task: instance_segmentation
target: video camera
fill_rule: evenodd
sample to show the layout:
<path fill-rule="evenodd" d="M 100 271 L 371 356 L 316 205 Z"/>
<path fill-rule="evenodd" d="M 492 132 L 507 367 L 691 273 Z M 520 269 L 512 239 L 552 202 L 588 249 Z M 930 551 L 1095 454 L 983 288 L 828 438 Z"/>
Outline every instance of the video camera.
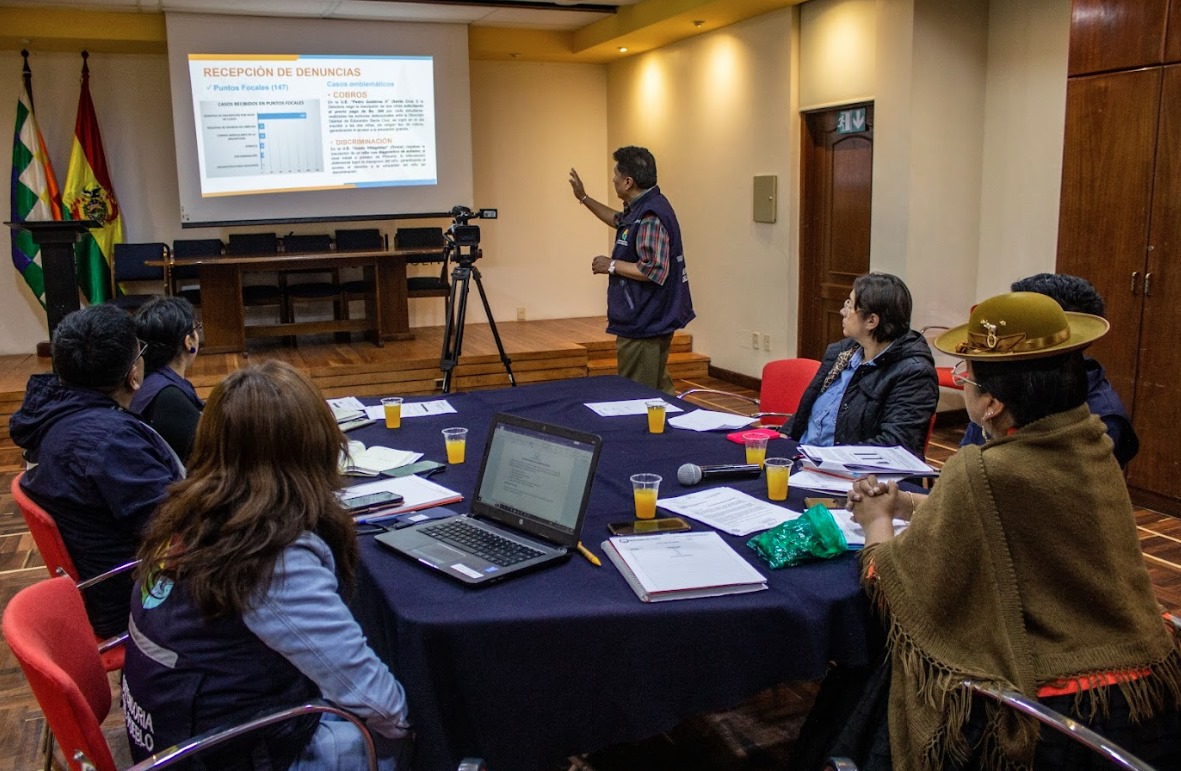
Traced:
<path fill-rule="evenodd" d="M 480 239 L 480 227 L 468 224 L 472 218 L 487 219 L 496 219 L 498 214 L 497 209 L 480 209 L 476 211 L 461 205 L 456 205 L 448 212 L 453 219 L 453 223 L 446 231 L 446 235 L 449 241 L 458 246 L 466 246 L 473 247 L 478 246 Z"/>

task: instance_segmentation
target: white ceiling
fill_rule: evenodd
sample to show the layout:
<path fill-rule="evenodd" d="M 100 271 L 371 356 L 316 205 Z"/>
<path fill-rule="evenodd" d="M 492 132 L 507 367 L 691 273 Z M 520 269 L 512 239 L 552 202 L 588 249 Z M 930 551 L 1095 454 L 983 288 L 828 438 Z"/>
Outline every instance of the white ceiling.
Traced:
<path fill-rule="evenodd" d="M 634 4 L 641 0 L 589 0 L 578 9 L 561 7 L 579 4 L 570 0 L 543 2 L 535 0 L 498 0 L 496 5 L 475 2 L 459 4 L 433 1 L 416 3 L 387 0 L 3 0 L 0 5 L 18 7 L 82 8 L 92 10 L 130 12 L 176 12 L 362 20 L 451 22 L 487 26 L 553 30 L 576 30 L 607 16 L 613 7 Z M 580 9 L 595 6 L 603 8 L 604 12 Z"/>

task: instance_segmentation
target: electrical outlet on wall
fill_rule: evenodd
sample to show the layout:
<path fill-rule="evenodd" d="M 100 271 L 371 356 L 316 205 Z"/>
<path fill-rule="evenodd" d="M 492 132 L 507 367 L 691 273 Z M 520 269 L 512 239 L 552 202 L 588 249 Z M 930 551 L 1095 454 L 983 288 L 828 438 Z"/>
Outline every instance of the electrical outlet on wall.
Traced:
<path fill-rule="evenodd" d="M 526 307 L 517 307 L 517 321 L 526 321 Z"/>
<path fill-rule="evenodd" d="M 771 334 L 762 334 L 762 347 L 763 351 L 767 352 L 771 351 Z"/>
<path fill-rule="evenodd" d="M 751 348 L 758 351 L 760 343 L 760 334 L 756 331 L 752 331 L 751 336 Z"/>

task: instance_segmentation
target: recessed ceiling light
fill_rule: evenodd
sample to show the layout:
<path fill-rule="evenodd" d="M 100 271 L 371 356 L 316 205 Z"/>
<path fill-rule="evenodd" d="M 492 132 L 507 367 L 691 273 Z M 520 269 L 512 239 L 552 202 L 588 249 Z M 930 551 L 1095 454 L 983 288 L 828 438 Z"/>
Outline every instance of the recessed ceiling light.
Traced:
<path fill-rule="evenodd" d="M 695 28 L 700 28 L 704 26 L 705 22 L 704 20 L 694 20 L 692 23 Z"/>
<path fill-rule="evenodd" d="M 618 51 L 621 53 L 625 53 L 628 51 L 628 47 L 619 47 Z"/>

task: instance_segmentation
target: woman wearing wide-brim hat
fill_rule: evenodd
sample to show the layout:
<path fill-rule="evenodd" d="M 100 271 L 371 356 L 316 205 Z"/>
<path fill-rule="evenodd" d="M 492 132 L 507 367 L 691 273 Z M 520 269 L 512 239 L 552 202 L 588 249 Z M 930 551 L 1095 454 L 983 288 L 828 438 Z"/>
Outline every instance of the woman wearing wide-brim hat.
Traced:
<path fill-rule="evenodd" d="M 857 482 L 849 502 L 868 539 L 860 558 L 864 585 L 887 620 L 890 643 L 885 669 L 866 692 L 888 704 L 888 721 L 864 726 L 877 749 L 861 759 L 860 768 L 929 769 L 959 767 L 1087 768 L 1094 755 L 1070 740 L 1000 706 L 975 699 L 959 685 L 965 677 L 1015 689 L 1085 723 L 1158 768 L 1181 768 L 1181 652 L 1161 617 L 1141 555 L 1131 503 L 1102 422 L 1088 412 L 1081 350 L 1107 332 L 1107 322 L 1096 316 L 1064 312 L 1051 298 L 1035 293 L 1011 293 L 984 300 L 972 311 L 970 321 L 939 336 L 934 346 L 965 361 L 957 370 L 969 415 L 992 436 L 984 446 L 965 446 L 945 464 L 939 481 L 926 501 L 870 479 Z M 895 538 L 890 519 L 913 512 L 911 527 Z M 967 766 L 956 766 L 951 759 L 968 757 Z"/>

